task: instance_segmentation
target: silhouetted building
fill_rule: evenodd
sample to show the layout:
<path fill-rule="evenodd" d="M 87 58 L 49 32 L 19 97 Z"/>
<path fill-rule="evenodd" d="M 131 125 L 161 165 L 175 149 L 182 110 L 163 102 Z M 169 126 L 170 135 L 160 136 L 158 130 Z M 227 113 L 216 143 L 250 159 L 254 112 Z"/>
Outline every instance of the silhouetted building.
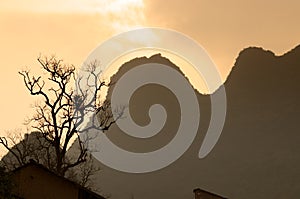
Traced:
<path fill-rule="evenodd" d="M 195 195 L 195 199 L 227 199 L 223 197 L 207 191 L 203 190 L 199 188 L 195 189 L 193 191 Z"/>
<path fill-rule="evenodd" d="M 13 171 L 13 179 L 15 186 L 14 191 L 17 196 L 24 199 L 56 199 L 60 198 L 67 199 L 103 199 L 105 198 L 73 182 L 50 171 L 43 166 L 34 162 L 31 162 L 21 167 L 20 167 Z"/>

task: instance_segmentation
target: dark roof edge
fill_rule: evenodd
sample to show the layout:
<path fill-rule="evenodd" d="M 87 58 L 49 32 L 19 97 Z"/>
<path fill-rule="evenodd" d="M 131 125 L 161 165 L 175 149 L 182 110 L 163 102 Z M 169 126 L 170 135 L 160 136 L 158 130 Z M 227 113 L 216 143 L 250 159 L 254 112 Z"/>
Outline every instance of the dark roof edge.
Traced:
<path fill-rule="evenodd" d="M 64 177 L 59 175 L 52 171 L 47 168 L 41 164 L 38 163 L 31 159 L 29 163 L 23 165 L 13 170 L 12 173 L 15 173 L 29 166 L 34 166 L 39 168 L 51 174 L 56 176 L 57 177 L 61 178 L 66 181 L 72 184 L 78 188 L 88 192 L 93 195 L 105 199 L 104 197 L 88 189 L 87 188 L 80 185 L 79 184 Z"/>
<path fill-rule="evenodd" d="M 198 188 L 196 188 L 192 191 L 195 193 L 196 191 L 200 191 L 210 194 L 214 196 L 220 197 L 224 199 L 228 199 L 227 198 L 214 193 Z"/>

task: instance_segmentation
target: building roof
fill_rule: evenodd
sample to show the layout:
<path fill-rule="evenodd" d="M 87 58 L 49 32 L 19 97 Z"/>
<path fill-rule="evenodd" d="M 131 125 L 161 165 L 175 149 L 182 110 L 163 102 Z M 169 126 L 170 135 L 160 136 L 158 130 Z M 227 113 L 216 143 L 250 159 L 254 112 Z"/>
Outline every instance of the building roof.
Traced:
<path fill-rule="evenodd" d="M 24 165 L 19 167 L 12 171 L 13 173 L 17 173 L 26 168 L 31 167 L 35 167 L 40 169 L 46 172 L 63 180 L 67 183 L 69 183 L 75 186 L 78 190 L 82 190 L 88 193 L 89 193 L 89 195 L 93 196 L 93 198 L 101 199 L 105 199 L 104 197 L 82 186 L 77 183 L 59 175 L 50 170 L 44 166 L 38 163 L 33 160 L 30 160 L 30 162 Z"/>
<path fill-rule="evenodd" d="M 199 192 L 206 193 L 210 195 L 225 199 L 228 199 L 224 197 L 211 192 L 198 188 L 197 188 L 193 190 L 194 193 Z"/>

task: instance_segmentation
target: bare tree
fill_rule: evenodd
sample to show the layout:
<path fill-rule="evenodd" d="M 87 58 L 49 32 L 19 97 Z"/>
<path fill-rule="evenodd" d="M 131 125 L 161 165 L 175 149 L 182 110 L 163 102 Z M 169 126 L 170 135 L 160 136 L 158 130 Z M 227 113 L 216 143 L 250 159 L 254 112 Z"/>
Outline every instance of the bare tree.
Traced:
<path fill-rule="evenodd" d="M 9 138 L 1 137 L 0 142 L 16 159 L 20 166 L 26 164 L 29 156 L 36 161 L 41 163 L 45 166 L 59 175 L 64 176 L 67 171 L 82 164 L 87 161 L 88 151 L 84 142 L 80 137 L 80 133 L 94 129 L 104 131 L 108 129 L 115 121 L 111 110 L 110 103 L 106 101 L 101 101 L 99 96 L 101 88 L 111 85 L 99 79 L 99 72 L 96 71 L 97 67 L 97 62 L 88 64 L 85 72 L 89 75 L 78 77 L 73 65 L 64 64 L 62 60 L 52 57 L 48 58 L 46 57 L 37 59 L 43 70 L 46 75 L 40 76 L 32 76 L 28 70 L 18 72 L 23 78 L 25 86 L 32 96 L 38 96 L 43 100 L 39 103 L 35 104 L 35 114 L 28 122 L 35 131 L 39 133 L 40 137 L 38 146 L 41 148 L 34 148 L 25 138 L 22 144 L 22 149 L 10 146 L 9 142 L 16 146 L 16 140 Z M 67 149 L 75 139 L 78 143 L 79 149 L 78 153 L 75 158 L 68 158 L 67 153 Z M 85 128 L 80 127 L 86 120 L 85 116 L 90 113 L 93 116 L 89 118 L 89 125 Z M 86 174 L 83 178 L 83 183 L 88 183 L 86 177 L 90 175 L 92 171 L 85 170 Z M 123 110 L 119 108 L 117 118 L 121 117 Z M 34 150 L 43 151 L 42 155 L 35 154 Z"/>

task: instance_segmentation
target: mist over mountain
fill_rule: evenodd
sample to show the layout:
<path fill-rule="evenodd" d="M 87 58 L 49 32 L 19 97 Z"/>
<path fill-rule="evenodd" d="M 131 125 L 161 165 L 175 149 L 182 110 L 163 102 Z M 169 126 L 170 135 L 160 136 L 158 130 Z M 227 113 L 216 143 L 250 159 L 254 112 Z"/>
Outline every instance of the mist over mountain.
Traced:
<path fill-rule="evenodd" d="M 300 194 L 300 150 L 299 146 L 300 140 L 299 114 L 300 110 L 300 45 L 282 56 L 276 56 L 270 51 L 255 47 L 251 47 L 241 51 L 230 74 L 225 83 L 227 98 L 227 114 L 224 129 L 218 142 L 210 154 L 202 160 L 197 157 L 201 145 L 210 121 L 210 95 L 202 95 L 195 90 L 199 101 L 201 116 L 200 125 L 197 136 L 188 151 L 178 160 L 164 169 L 150 173 L 142 174 L 128 174 L 114 170 L 102 165 L 103 170 L 99 176 L 99 184 L 103 190 L 112 194 L 112 199 L 130 198 L 132 194 L 138 199 L 163 198 L 169 198 L 176 199 L 193 197 L 192 189 L 199 187 L 230 198 L 248 199 L 257 198 L 298 198 Z M 180 120 L 179 104 L 174 94 L 164 87 L 157 85 L 146 85 L 137 90 L 132 97 L 129 105 L 131 116 L 138 125 L 145 125 L 149 123 L 148 110 L 151 105 L 158 103 L 165 107 L 168 117 L 164 127 L 160 133 L 149 139 L 139 139 L 128 136 L 115 125 L 106 133 L 110 139 L 119 146 L 130 151 L 139 152 L 146 152 L 156 150 L 170 142 L 176 133 Z M 122 65 L 119 71 L 110 79 L 115 82 L 127 71 L 139 65 L 146 63 L 159 63 L 170 66 L 179 71 L 181 70 L 167 59 L 158 54 L 148 58 L 144 57 L 134 59 Z M 113 87 L 111 87 L 108 96 L 110 96 Z"/>

